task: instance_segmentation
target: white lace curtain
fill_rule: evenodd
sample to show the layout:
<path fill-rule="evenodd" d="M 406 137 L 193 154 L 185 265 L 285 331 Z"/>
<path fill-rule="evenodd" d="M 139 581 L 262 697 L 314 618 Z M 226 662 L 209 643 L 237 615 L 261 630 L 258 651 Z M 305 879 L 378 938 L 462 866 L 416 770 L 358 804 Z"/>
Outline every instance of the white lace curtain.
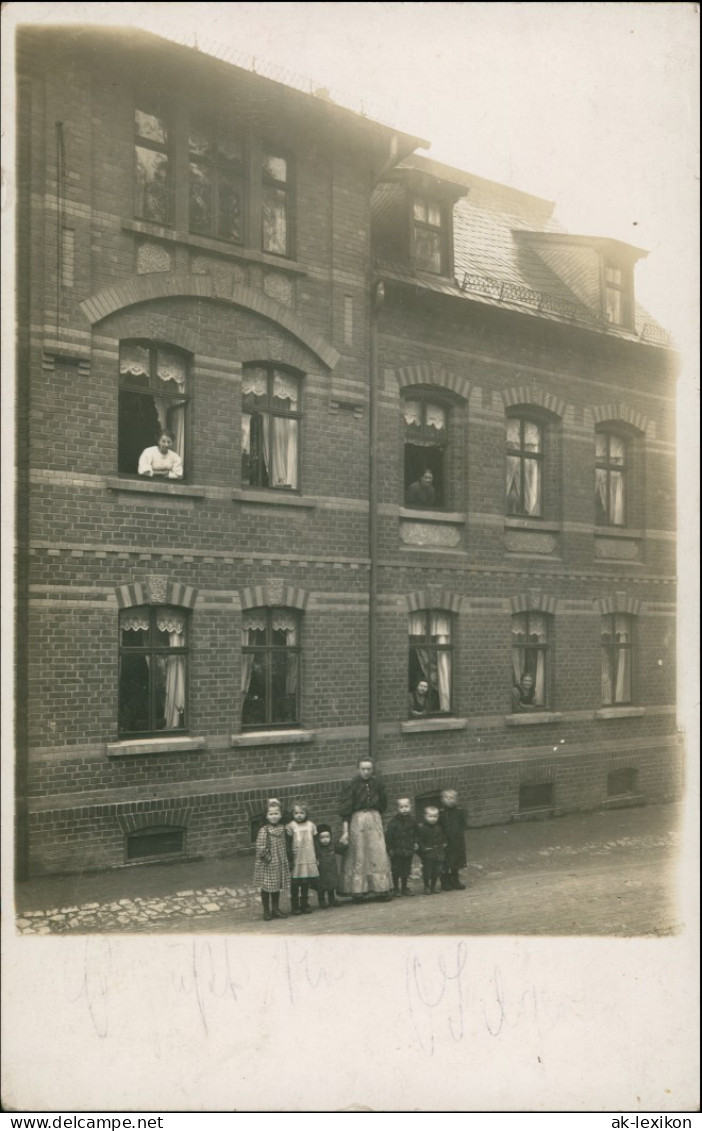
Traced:
<path fill-rule="evenodd" d="M 609 705 L 620 703 L 627 703 L 631 701 L 631 627 L 628 615 L 616 615 L 613 619 L 607 618 L 603 624 L 601 636 L 602 641 L 601 664 L 602 704 Z"/>
<path fill-rule="evenodd" d="M 545 647 L 548 642 L 548 627 L 546 615 L 532 613 L 515 615 L 512 619 L 512 651 L 513 681 L 515 686 L 519 685 L 524 675 L 529 674 L 533 677 L 534 683 L 533 703 L 538 706 L 544 706 L 546 701 L 546 654 Z"/>
<path fill-rule="evenodd" d="M 185 418 L 185 405 L 168 396 L 161 396 L 155 391 L 152 396 L 154 406 L 157 414 L 160 430 L 170 433 L 173 438 L 173 447 L 177 454 L 184 460 Z M 161 382 L 175 382 L 179 394 L 184 394 L 186 390 L 187 364 L 184 356 L 176 351 L 158 347 L 156 351 L 156 373 Z M 151 349 L 129 341 L 120 346 L 120 375 L 150 379 L 151 369 Z"/>
<path fill-rule="evenodd" d="M 539 515 L 541 511 L 541 465 L 540 460 L 524 453 L 534 453 L 534 457 L 541 452 L 541 431 L 538 425 L 528 420 L 508 419 L 507 426 L 506 495 L 508 513 L 524 513 L 528 515 Z M 523 468 L 523 497 L 522 494 L 522 466 Z M 518 451 L 523 454 L 519 455 L 509 453 Z"/>
<path fill-rule="evenodd" d="M 266 614 L 261 611 L 246 612 L 242 619 L 242 647 L 246 649 L 260 644 L 256 634 L 266 631 Z M 271 619 L 272 633 L 283 633 L 285 637 L 284 647 L 295 647 L 298 641 L 297 628 L 297 620 L 294 614 L 281 610 L 273 613 Z M 248 694 L 254 665 L 254 653 L 245 651 L 242 655 L 241 690 L 244 695 Z M 286 691 L 291 692 L 296 689 L 297 673 L 296 663 L 292 662 L 287 665 Z"/>
<path fill-rule="evenodd" d="M 415 654 L 424 678 L 437 693 L 440 711 L 449 711 L 451 703 L 451 652 L 439 647 L 429 647 L 428 642 L 423 646 L 419 644 L 414 645 Z M 450 614 L 439 611 L 428 613 L 424 612 L 416 612 L 409 615 L 409 637 L 426 637 L 428 620 L 428 634 L 432 645 L 450 645 L 451 621 Z"/>

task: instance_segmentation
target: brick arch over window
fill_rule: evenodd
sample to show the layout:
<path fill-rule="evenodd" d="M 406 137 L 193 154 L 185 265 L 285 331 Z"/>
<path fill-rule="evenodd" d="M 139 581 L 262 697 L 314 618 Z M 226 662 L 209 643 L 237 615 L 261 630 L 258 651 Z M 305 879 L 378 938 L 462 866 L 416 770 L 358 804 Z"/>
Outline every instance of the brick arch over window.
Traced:
<path fill-rule="evenodd" d="M 241 284 L 233 284 L 228 295 L 217 294 L 214 280 L 209 276 L 192 274 L 184 272 L 158 276 L 146 276 L 100 291 L 80 304 L 82 311 L 91 324 L 99 323 L 111 314 L 128 307 L 168 297 L 183 296 L 206 299 L 245 309 L 279 325 L 304 345 L 331 370 L 337 365 L 340 355 L 324 338 L 309 327 L 285 306 L 259 291 Z"/>
<path fill-rule="evenodd" d="M 115 589 L 119 609 L 147 605 L 167 605 L 190 609 L 194 608 L 198 591 L 195 587 L 178 582 L 172 582 L 160 575 L 154 575 L 143 582 L 127 583 Z"/>
<path fill-rule="evenodd" d="M 317 368 L 309 351 L 291 343 L 277 340 L 273 341 L 263 338 L 239 342 L 237 350 L 237 360 L 243 365 L 255 363 L 281 365 L 295 369 L 303 373 L 308 373 L 313 369 Z"/>
<path fill-rule="evenodd" d="M 512 596 L 510 600 L 511 612 L 513 614 L 525 612 L 542 612 L 551 615 L 555 615 L 558 607 L 558 599 L 551 595 L 533 592 L 530 592 Z"/>
<path fill-rule="evenodd" d="M 627 425 L 643 435 L 647 435 L 652 426 L 651 422 L 641 413 L 635 411 L 626 405 L 620 403 L 598 406 L 592 409 L 592 417 L 595 425 L 612 424 L 617 423 Z"/>
<path fill-rule="evenodd" d="M 639 616 L 642 608 L 642 602 L 638 599 L 623 593 L 618 593 L 611 596 L 594 600 L 593 604 L 596 610 L 603 615 L 608 615 L 616 613 L 627 614 L 633 616 Z"/>
<path fill-rule="evenodd" d="M 306 610 L 309 600 L 309 592 L 300 588 L 285 585 L 283 582 L 272 582 L 254 587 L 248 587 L 240 591 L 241 609 L 246 609 L 263 607 L 294 608 L 302 611 Z"/>
<path fill-rule="evenodd" d="M 514 387 L 503 391 L 502 396 L 505 409 L 515 408 L 519 406 L 528 406 L 537 407 L 550 413 L 562 419 L 566 415 L 567 405 L 563 400 L 535 385 Z"/>
<path fill-rule="evenodd" d="M 161 808 L 144 813 L 121 812 L 116 814 L 117 821 L 122 832 L 126 834 L 156 826 L 162 827 L 167 826 L 186 828 L 191 818 L 193 810 L 192 806 L 183 805 L 181 801 L 174 801 L 170 803 L 174 807 L 168 807 L 170 802 L 165 802 Z"/>
<path fill-rule="evenodd" d="M 141 311 L 130 312 L 127 326 L 114 339 L 116 347 L 120 341 L 138 339 L 178 347 L 191 354 L 195 354 L 201 350 L 201 338 L 198 332 L 183 326 L 181 322 L 168 316 Z"/>
<path fill-rule="evenodd" d="M 456 613 L 460 611 L 461 599 L 459 595 L 443 589 L 429 590 L 417 591 L 405 596 L 407 612 L 413 612 L 426 609 L 439 609 Z"/>
<path fill-rule="evenodd" d="M 469 399 L 471 386 L 467 380 L 447 370 L 435 363 L 422 363 L 395 370 L 395 377 L 401 390 L 409 389 L 415 386 L 438 386 L 454 393 L 466 401 Z"/>

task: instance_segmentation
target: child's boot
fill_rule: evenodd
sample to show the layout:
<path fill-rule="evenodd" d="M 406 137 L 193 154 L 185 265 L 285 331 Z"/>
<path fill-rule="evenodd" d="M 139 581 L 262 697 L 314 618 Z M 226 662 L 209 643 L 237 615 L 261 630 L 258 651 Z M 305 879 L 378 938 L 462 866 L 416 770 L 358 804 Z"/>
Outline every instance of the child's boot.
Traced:
<path fill-rule="evenodd" d="M 318 901 L 320 909 L 327 909 L 328 905 L 325 893 L 322 889 L 318 889 Z"/>
<path fill-rule="evenodd" d="M 262 890 L 261 893 L 261 897 L 263 908 L 263 918 L 266 922 L 271 920 L 270 899 L 269 893 Z"/>
<path fill-rule="evenodd" d="M 271 894 L 272 904 L 271 919 L 285 919 L 289 916 L 280 910 L 279 904 L 280 892 L 275 892 Z"/>
<path fill-rule="evenodd" d="M 453 886 L 452 879 L 450 873 L 442 873 L 440 878 L 441 884 L 441 891 L 447 891 L 452 890 Z"/>
<path fill-rule="evenodd" d="M 304 914 L 311 914 L 313 909 L 309 905 L 309 888 L 308 884 L 304 884 L 301 894 L 301 900 L 300 911 Z"/>
<path fill-rule="evenodd" d="M 406 897 L 410 897 L 414 894 L 408 889 L 408 882 L 405 880 L 402 885 L 401 891 L 401 895 Z"/>
<path fill-rule="evenodd" d="M 450 879 L 453 890 L 465 890 L 466 885 L 461 882 L 459 876 L 458 871 L 451 873 Z"/>
<path fill-rule="evenodd" d="M 301 914 L 300 903 L 300 893 L 299 889 L 296 885 L 291 888 L 291 910 L 293 915 L 297 915 Z"/>
<path fill-rule="evenodd" d="M 331 890 L 328 894 L 329 904 L 329 908 L 333 907 L 338 906 L 336 898 L 335 891 Z"/>

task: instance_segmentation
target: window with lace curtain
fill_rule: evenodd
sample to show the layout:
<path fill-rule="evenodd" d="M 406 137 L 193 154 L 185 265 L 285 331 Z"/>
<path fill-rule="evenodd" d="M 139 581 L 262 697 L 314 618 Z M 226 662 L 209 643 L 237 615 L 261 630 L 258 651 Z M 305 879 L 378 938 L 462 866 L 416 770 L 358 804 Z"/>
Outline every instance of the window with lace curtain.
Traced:
<path fill-rule="evenodd" d="M 543 469 L 543 430 L 541 425 L 534 420 L 519 416 L 510 416 L 506 423 L 506 515 L 542 517 Z"/>
<path fill-rule="evenodd" d="M 407 506 L 428 509 L 440 509 L 448 506 L 446 475 L 448 441 L 449 409 L 431 396 L 415 396 L 403 399 L 402 406 L 404 437 L 404 501 Z"/>
<path fill-rule="evenodd" d="M 420 270 L 440 275 L 447 273 L 447 249 L 448 243 L 446 210 L 439 200 L 424 196 L 415 196 L 412 203 L 413 237 L 413 249 L 415 265 Z"/>
<path fill-rule="evenodd" d="M 243 611 L 242 617 L 242 670 L 241 675 L 242 729 L 300 726 L 300 615 L 295 609 L 260 607 Z"/>
<path fill-rule="evenodd" d="M 189 355 L 173 347 L 141 341 L 125 341 L 120 344 L 119 375 L 118 471 L 123 475 L 139 474 L 141 455 L 147 450 L 156 447 L 162 434 L 166 433 L 171 439 L 170 451 L 179 459 L 153 461 L 153 475 L 169 478 L 182 478 L 187 472 L 186 433 L 189 375 Z"/>
<path fill-rule="evenodd" d="M 607 706 L 632 704 L 632 616 L 617 613 L 603 616 L 601 622 L 601 689 L 602 705 Z"/>
<path fill-rule="evenodd" d="M 185 610 L 163 606 L 142 606 L 121 611 L 119 620 L 120 650 L 118 708 L 120 737 L 141 737 L 183 732 L 187 730 L 187 673 L 188 659 L 187 616 Z"/>
<path fill-rule="evenodd" d="M 610 431 L 597 431 L 596 436 L 596 463 L 595 508 L 596 521 L 598 525 L 622 526 L 626 525 L 626 498 L 627 446 L 626 439 Z"/>
<path fill-rule="evenodd" d="M 255 364 L 244 367 L 242 382 L 242 485 L 281 490 L 300 490 L 301 381 L 299 377 L 274 365 Z"/>
<path fill-rule="evenodd" d="M 409 619 L 409 658 L 408 673 L 409 715 L 413 717 L 452 713 L 452 614 L 441 610 L 423 610 L 411 613 Z"/>
<path fill-rule="evenodd" d="M 520 711 L 538 708 L 546 708 L 549 704 L 550 664 L 549 660 L 550 644 L 549 640 L 550 618 L 547 614 L 532 612 L 524 612 L 512 616 L 512 670 L 513 710 Z"/>

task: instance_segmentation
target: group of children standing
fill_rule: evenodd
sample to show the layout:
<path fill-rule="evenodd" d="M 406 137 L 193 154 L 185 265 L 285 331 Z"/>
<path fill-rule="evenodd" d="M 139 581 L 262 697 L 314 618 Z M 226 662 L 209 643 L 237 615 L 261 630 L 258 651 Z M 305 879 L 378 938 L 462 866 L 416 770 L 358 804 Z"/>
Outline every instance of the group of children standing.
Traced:
<path fill-rule="evenodd" d="M 276 797 L 267 801 L 265 822 L 257 834 L 253 881 L 261 893 L 264 921 L 289 917 L 280 907 L 280 893 L 290 887 L 291 896 L 291 914 L 311 914 L 310 889 L 316 890 L 320 909 L 337 906 L 336 894 L 340 891 L 340 877 L 337 859 L 347 851 L 348 843 L 343 836 L 335 844 L 329 824 L 315 825 L 309 818 L 307 805 L 299 799 L 292 804 L 292 820 L 283 825 L 283 805 Z M 395 815 L 391 818 L 385 831 L 385 844 L 390 864 L 394 895 L 413 896 L 408 885 L 414 854 L 421 858 L 424 894 L 436 894 L 439 882 L 441 891 L 464 890 L 466 886 L 460 882 L 459 871 L 466 866 L 465 837 L 465 814 L 458 806 L 456 790 L 446 789 L 441 792 L 441 806 L 426 805 L 421 824 L 413 816 L 411 799 L 405 795 L 397 798 Z"/>

